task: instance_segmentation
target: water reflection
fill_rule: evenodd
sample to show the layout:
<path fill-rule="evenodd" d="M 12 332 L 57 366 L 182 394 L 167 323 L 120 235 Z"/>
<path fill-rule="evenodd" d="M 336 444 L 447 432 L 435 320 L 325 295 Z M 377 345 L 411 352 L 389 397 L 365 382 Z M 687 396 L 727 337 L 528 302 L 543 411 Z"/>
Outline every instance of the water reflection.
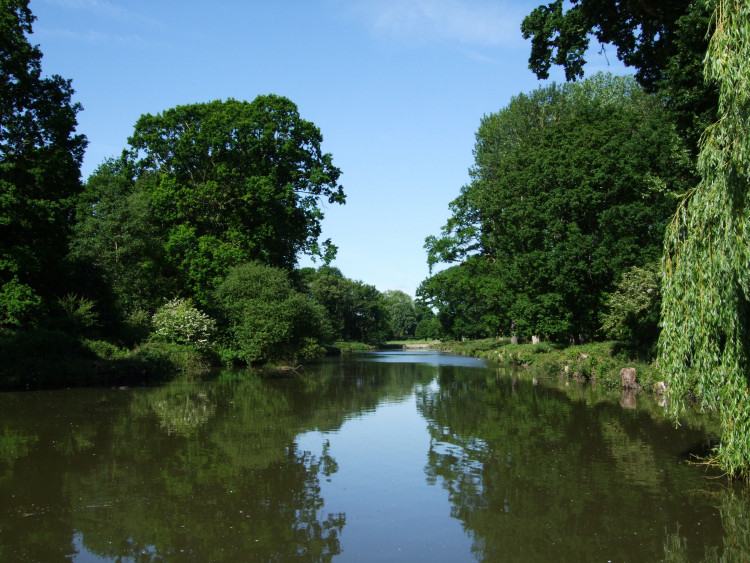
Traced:
<path fill-rule="evenodd" d="M 684 463 L 688 452 L 706 445 L 710 433 L 690 419 L 678 429 L 661 416 L 661 408 L 640 395 L 623 409 L 621 396 L 587 386 L 560 387 L 487 367 L 483 362 L 426 352 L 390 352 L 328 361 L 287 378 L 265 379 L 249 373 L 224 373 L 208 383 L 177 382 L 161 388 L 118 391 L 103 389 L 0 394 L 0 560 L 66 561 L 84 553 L 100 559 L 175 560 L 345 560 L 359 557 L 504 560 L 590 559 L 613 560 L 744 560 L 750 552 L 747 490 L 727 487 L 722 480 L 706 480 L 701 468 Z"/>
<path fill-rule="evenodd" d="M 623 411 L 615 400 L 575 401 L 564 391 L 510 378 L 487 379 L 477 386 L 462 371 L 441 371 L 439 390 L 422 392 L 418 403 L 428 422 L 432 441 L 426 469 L 430 483 L 440 483 L 448 492 L 454 506 L 453 515 L 462 521 L 474 540 L 473 552 L 485 560 L 574 560 L 587 553 L 586 558 L 608 560 L 660 560 L 671 553 L 662 541 L 668 530 L 678 529 L 679 556 L 692 560 L 720 547 L 711 543 L 717 538 L 738 537 L 725 517 L 718 517 L 716 498 L 724 502 L 733 497 L 726 490 L 711 491 L 711 497 L 695 491 L 705 491 L 705 482 L 696 469 L 684 463 L 686 445 L 706 441 L 704 432 L 686 427 L 676 430 L 665 419 L 654 420 L 651 412 Z M 744 540 L 738 550 L 747 555 L 750 544 Z M 747 497 L 736 501 L 747 510 Z"/>

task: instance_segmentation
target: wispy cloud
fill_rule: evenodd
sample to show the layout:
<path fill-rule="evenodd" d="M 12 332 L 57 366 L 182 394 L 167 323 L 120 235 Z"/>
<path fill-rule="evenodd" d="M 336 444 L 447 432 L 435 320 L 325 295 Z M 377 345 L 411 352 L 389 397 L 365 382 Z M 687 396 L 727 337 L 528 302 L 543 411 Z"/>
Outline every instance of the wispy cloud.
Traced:
<path fill-rule="evenodd" d="M 41 38 L 47 36 L 96 45 L 122 45 L 134 48 L 152 48 L 158 43 L 165 26 L 149 15 L 130 10 L 126 7 L 106 0 L 42 0 L 46 3 L 60 7 L 64 11 L 74 13 L 75 26 L 67 19 L 67 23 L 51 21 L 45 21 L 34 28 L 35 35 Z"/>
<path fill-rule="evenodd" d="M 140 25 L 146 25 L 152 27 L 161 28 L 162 24 L 158 21 L 148 16 L 129 10 L 121 5 L 114 4 L 106 0 L 45 0 L 46 2 L 57 5 L 76 10 L 85 11 L 98 16 L 124 23 L 128 23 Z"/>
<path fill-rule="evenodd" d="M 359 19 L 363 21 L 374 35 L 402 42 L 417 43 L 456 42 L 468 45 L 490 47 L 503 45 L 518 44 L 521 40 L 519 26 L 523 13 L 516 2 L 508 2 L 481 0 L 358 0 L 353 4 L 352 13 Z"/>
<path fill-rule="evenodd" d="M 40 34 L 43 36 L 53 36 L 65 39 L 84 42 L 94 44 L 118 44 L 133 47 L 153 47 L 154 42 L 148 40 L 137 34 L 112 34 L 99 31 L 90 30 L 83 33 L 76 32 L 65 29 L 42 28 L 41 30 L 36 30 L 36 34 Z"/>

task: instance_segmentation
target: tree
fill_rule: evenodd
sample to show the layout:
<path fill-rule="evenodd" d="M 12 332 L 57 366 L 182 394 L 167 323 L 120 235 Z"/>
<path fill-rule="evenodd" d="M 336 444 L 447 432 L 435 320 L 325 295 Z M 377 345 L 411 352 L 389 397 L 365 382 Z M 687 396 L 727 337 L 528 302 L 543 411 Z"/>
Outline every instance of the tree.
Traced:
<path fill-rule="evenodd" d="M 73 91 L 70 81 L 55 75 L 43 78 L 41 74 L 41 50 L 28 42 L 27 35 L 32 33 L 33 16 L 26 0 L 4 0 L 0 5 L 0 326 L 21 326 L 33 320 L 40 309 L 54 300 L 55 288 L 60 278 L 66 249 L 72 198 L 81 189 L 80 168 L 86 143 L 84 135 L 75 135 L 76 115 L 82 107 L 72 102 Z"/>
<path fill-rule="evenodd" d="M 384 293 L 384 299 L 387 305 L 392 335 L 398 339 L 403 339 L 413 335 L 417 324 L 417 320 L 413 301 L 411 297 L 402 291 L 394 290 L 389 290 Z"/>
<path fill-rule="evenodd" d="M 666 232 L 663 266 L 664 279 L 659 354 L 660 368 L 669 380 L 672 411 L 676 414 L 684 407 L 687 396 L 697 394 L 703 407 L 721 413 L 722 435 L 713 460 L 730 475 L 750 476 L 750 336 L 750 187 L 750 95 L 750 6 L 745 0 L 719 0 L 714 19 L 715 28 L 705 59 L 705 77 L 718 85 L 720 94 L 719 119 L 705 131 L 698 163 L 701 180 L 682 202 Z"/>
<path fill-rule="evenodd" d="M 615 286 L 615 291 L 608 297 L 605 312 L 602 317 L 602 329 L 607 337 L 628 343 L 636 352 L 639 348 L 655 346 L 659 333 L 659 313 L 661 301 L 660 284 L 660 272 L 658 261 L 641 266 L 634 266 L 623 273 L 620 280 Z M 650 350 L 645 355 L 654 356 Z"/>
<path fill-rule="evenodd" d="M 126 158 L 106 160 L 87 180 L 84 190 L 77 199 L 75 221 L 71 242 L 70 259 L 78 264 L 86 264 L 103 272 L 102 282 L 111 289 L 115 297 L 114 307 L 124 319 L 142 310 L 150 316 L 165 297 L 181 293 L 175 270 L 168 265 L 165 249 L 166 233 L 153 215 L 150 198 L 143 187 L 147 184 L 148 173 L 138 177 L 135 167 Z"/>
<path fill-rule="evenodd" d="M 266 95 L 249 102 L 231 100 L 180 106 L 156 115 L 145 114 L 139 119 L 129 143 L 138 159 L 139 174 L 147 180 L 144 189 L 149 196 L 155 217 L 167 230 L 165 247 L 168 260 L 179 271 L 183 284 L 200 303 L 207 303 L 211 293 L 222 281 L 230 269 L 251 260 L 289 269 L 295 265 L 299 252 L 331 260 L 336 250 L 329 240 L 319 244 L 323 214 L 319 203 L 323 198 L 330 203 L 344 204 L 345 196 L 338 182 L 340 170 L 333 165 L 331 155 L 321 153 L 321 131 L 312 123 L 300 118 L 296 105 L 282 96 Z"/>
<path fill-rule="evenodd" d="M 437 310 L 436 318 L 426 317 L 426 324 L 420 322 L 420 333 L 436 338 L 443 334 L 455 339 L 488 337 L 501 334 L 503 330 L 497 321 L 498 316 L 507 317 L 504 313 L 508 311 L 506 299 L 509 295 L 497 286 L 502 283 L 498 272 L 489 261 L 480 256 L 471 256 L 460 264 L 452 266 L 433 275 L 422 282 L 417 290 L 417 297 L 424 304 Z"/>
<path fill-rule="evenodd" d="M 375 287 L 345 277 L 337 267 L 321 266 L 315 274 L 309 276 L 309 290 L 311 297 L 325 308 L 336 338 L 344 341 L 377 344 L 384 342 L 390 334 L 389 319 L 387 305 L 382 294 Z"/>
<path fill-rule="evenodd" d="M 286 271 L 256 262 L 252 262 L 233 268 L 215 292 L 214 304 L 223 318 L 226 341 L 224 360 L 238 360 L 249 364 L 270 361 L 320 357 L 324 352 L 322 345 L 330 339 L 330 330 L 323 307 L 313 301 L 307 296 L 295 290 Z"/>
<path fill-rule="evenodd" d="M 567 81 L 584 77 L 585 54 L 592 36 L 603 45 L 612 44 L 616 47 L 618 58 L 636 70 L 636 80 L 649 92 L 661 92 L 667 107 L 691 151 L 695 152 L 701 132 L 713 119 L 717 103 L 716 88 L 702 80 L 702 61 L 706 48 L 709 19 L 715 0 L 572 0 L 569 4 L 559 0 L 554 0 L 533 10 L 524 20 L 521 27 L 524 38 L 532 40 L 528 67 L 540 78 L 548 78 L 551 64 L 561 65 L 564 69 Z"/>
<path fill-rule="evenodd" d="M 328 318 L 332 328 L 335 340 L 345 340 L 345 329 L 352 305 L 350 297 L 351 293 L 349 289 L 352 281 L 346 278 L 338 268 L 327 266 L 322 266 L 317 271 L 309 272 L 308 290 L 312 298 L 326 309 Z"/>
<path fill-rule="evenodd" d="M 544 336 L 563 341 L 576 341 L 596 335 L 607 292 L 626 269 L 659 259 L 664 228 L 674 208 L 673 193 L 686 190 L 694 178 L 687 153 L 657 99 L 641 90 L 631 78 L 598 74 L 582 82 L 548 86 L 514 98 L 506 108 L 483 119 L 477 137 L 472 181 L 451 204 L 453 214 L 439 237 L 427 237 L 428 263 L 461 262 L 421 289 L 422 297 L 443 295 L 444 304 L 435 303 L 443 326 L 457 337 L 456 326 L 467 336 L 479 333 L 494 335 Z"/>

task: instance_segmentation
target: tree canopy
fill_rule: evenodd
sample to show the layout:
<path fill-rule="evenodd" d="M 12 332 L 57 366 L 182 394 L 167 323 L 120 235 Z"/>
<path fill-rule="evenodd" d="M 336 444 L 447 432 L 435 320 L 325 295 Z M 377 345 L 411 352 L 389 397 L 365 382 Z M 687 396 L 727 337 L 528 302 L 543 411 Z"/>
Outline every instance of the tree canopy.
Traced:
<path fill-rule="evenodd" d="M 57 76 L 41 77 L 42 54 L 38 47 L 30 44 L 27 37 L 32 31 L 33 16 L 26 0 L 6 0 L 0 4 L 0 326 L 20 326 L 33 320 L 40 309 L 49 305 L 55 294 L 67 249 L 68 222 L 74 197 L 81 189 L 80 168 L 86 143 L 85 137 L 75 133 L 76 115 L 82 107 L 72 101 L 73 91 L 70 81 Z"/>
<path fill-rule="evenodd" d="M 429 264 L 464 262 L 424 283 L 419 294 L 463 317 L 468 336 L 505 334 L 538 335 L 562 340 L 588 338 L 597 333 L 606 295 L 627 268 L 659 260 L 665 225 L 676 203 L 671 194 L 686 190 L 694 180 L 688 155 L 658 100 L 641 89 L 631 78 L 599 74 L 582 82 L 548 86 L 514 98 L 506 108 L 483 119 L 477 134 L 472 181 L 451 204 L 452 215 L 440 236 L 426 239 Z M 454 281 L 439 289 L 449 279 L 463 279 L 470 291 L 451 291 Z M 457 300 L 469 303 L 460 307 Z"/>
<path fill-rule="evenodd" d="M 595 38 L 602 46 L 602 54 L 606 54 L 606 45 L 614 45 L 618 56 L 626 65 L 634 68 L 637 81 L 649 92 L 660 92 L 680 132 L 687 140 L 689 148 L 695 153 L 700 135 L 716 114 L 717 92 L 712 84 L 703 81 L 702 62 L 707 46 L 710 18 L 715 0 L 572 0 L 568 2 L 553 0 L 534 9 L 524 20 L 521 27 L 524 38 L 532 40 L 528 67 L 540 78 L 547 78 L 552 64 L 563 66 L 567 81 L 584 77 L 585 56 L 591 39 Z"/>
<path fill-rule="evenodd" d="M 156 219 L 167 228 L 165 247 L 168 260 L 181 274 L 185 284 L 198 300 L 205 302 L 231 268 L 252 259 L 290 270 L 301 252 L 328 260 L 334 258 L 336 249 L 329 240 L 320 243 L 322 212 L 320 201 L 343 204 L 346 197 L 338 181 L 341 171 L 332 164 L 332 156 L 321 151 L 322 134 L 314 124 L 301 118 L 295 104 L 282 96 L 266 95 L 249 102 L 231 100 L 179 106 L 155 115 L 146 114 L 139 119 L 129 142 Z"/>

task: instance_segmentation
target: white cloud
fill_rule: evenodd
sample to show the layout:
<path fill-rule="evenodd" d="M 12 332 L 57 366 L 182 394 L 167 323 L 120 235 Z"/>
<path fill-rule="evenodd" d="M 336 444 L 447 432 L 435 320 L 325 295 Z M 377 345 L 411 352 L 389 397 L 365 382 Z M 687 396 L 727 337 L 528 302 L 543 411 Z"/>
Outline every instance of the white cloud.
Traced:
<path fill-rule="evenodd" d="M 351 12 L 359 19 L 363 20 L 374 35 L 403 42 L 433 43 L 438 42 L 457 42 L 468 45 L 491 47 L 503 45 L 518 44 L 522 41 L 519 26 L 524 13 L 518 3 L 481 0 L 357 0 Z"/>

